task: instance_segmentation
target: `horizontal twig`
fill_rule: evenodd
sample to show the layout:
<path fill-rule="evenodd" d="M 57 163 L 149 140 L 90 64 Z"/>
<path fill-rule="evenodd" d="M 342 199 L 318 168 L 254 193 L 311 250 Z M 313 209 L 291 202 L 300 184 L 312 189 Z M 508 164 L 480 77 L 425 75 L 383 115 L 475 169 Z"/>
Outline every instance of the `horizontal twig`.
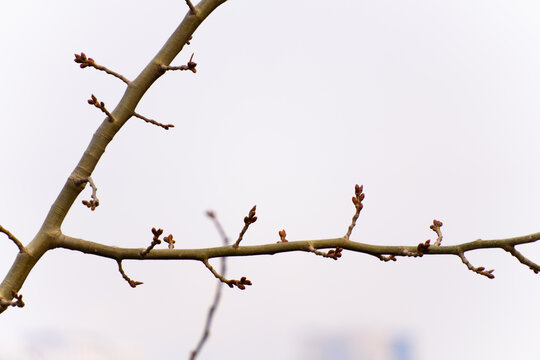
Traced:
<path fill-rule="evenodd" d="M 371 255 L 381 260 L 381 256 L 420 256 L 417 245 L 413 246 L 401 246 L 375 245 L 357 242 L 342 237 L 317 240 L 293 241 L 256 245 L 243 246 L 236 248 L 232 246 L 225 246 L 209 248 L 191 249 L 154 249 L 142 259 L 140 254 L 143 249 L 137 248 L 122 248 L 89 241 L 60 234 L 55 247 L 79 251 L 85 253 L 114 259 L 163 260 L 197 260 L 201 261 L 212 258 L 225 257 L 268 255 L 297 251 L 310 252 L 312 247 L 318 250 L 323 249 L 340 248 L 351 251 Z M 540 232 L 531 234 L 504 239 L 486 240 L 479 239 L 474 241 L 454 245 L 440 246 L 432 246 L 422 255 L 426 256 L 433 255 L 452 255 L 459 256 L 467 251 L 483 249 L 494 249 L 498 248 L 507 251 L 508 247 L 540 241 Z"/>

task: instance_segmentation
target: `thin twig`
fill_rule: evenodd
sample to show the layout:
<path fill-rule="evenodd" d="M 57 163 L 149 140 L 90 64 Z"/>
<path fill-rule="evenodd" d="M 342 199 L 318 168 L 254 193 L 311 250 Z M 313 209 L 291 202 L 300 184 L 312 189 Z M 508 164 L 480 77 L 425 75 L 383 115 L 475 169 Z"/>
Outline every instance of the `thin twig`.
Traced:
<path fill-rule="evenodd" d="M 245 277 L 242 277 L 238 280 L 232 279 L 228 279 L 218 273 L 210 264 L 208 260 L 209 259 L 203 259 L 200 261 L 202 261 L 207 268 L 207 269 L 211 271 L 214 276 L 222 282 L 226 284 L 231 288 L 235 286 L 242 290 L 245 290 L 246 286 L 248 286 L 252 285 L 252 282 Z"/>
<path fill-rule="evenodd" d="M 355 207 L 355 213 L 349 226 L 347 232 L 345 236 L 345 239 L 349 239 L 352 232 L 355 226 L 361 210 L 362 210 L 363 206 L 362 202 L 365 197 L 365 195 L 363 192 L 363 185 L 361 186 L 360 187 L 357 183 L 355 186 L 355 195 L 356 196 L 352 197 L 352 201 Z"/>
<path fill-rule="evenodd" d="M 159 228 L 160 229 L 152 228 L 153 239 L 151 243 L 146 249 L 142 249 L 139 253 L 141 257 L 145 257 L 155 246 L 161 243 L 161 241 L 159 238 L 162 234 L 163 233 L 163 229 Z"/>
<path fill-rule="evenodd" d="M 430 226 L 430 229 L 434 231 L 437 235 L 438 236 L 434 244 L 434 246 L 440 246 L 443 238 L 443 236 L 440 228 L 444 225 L 443 224 L 441 221 L 434 219 L 433 221 L 433 225 Z"/>
<path fill-rule="evenodd" d="M 99 109 L 103 112 L 108 116 L 109 122 L 115 122 L 115 120 L 113 116 L 106 108 L 104 102 L 100 102 L 94 94 L 91 94 L 91 97 L 88 101 L 87 99 L 88 104 L 92 105 Z"/>
<path fill-rule="evenodd" d="M 537 275 L 540 271 L 540 266 L 537 264 L 533 262 L 520 253 L 516 248 L 512 246 L 508 246 L 503 249 L 510 253 L 515 257 L 523 264 L 527 266 Z"/>
<path fill-rule="evenodd" d="M 466 258 L 463 253 L 464 252 L 459 252 L 458 255 L 461 259 L 463 263 L 467 266 L 468 269 L 474 272 L 485 276 L 493 280 L 494 276 L 493 274 L 492 274 L 494 270 L 493 269 L 489 270 L 485 270 L 485 268 L 483 267 L 474 267 Z"/>
<path fill-rule="evenodd" d="M 6 234 L 8 238 L 14 242 L 18 248 L 20 253 L 22 253 L 26 252 L 26 249 L 20 241 L 9 231 L 0 225 L 0 232 Z"/>
<path fill-rule="evenodd" d="M 252 207 L 252 208 L 249 212 L 248 216 L 244 217 L 244 226 L 241 231 L 237 240 L 233 246 L 233 248 L 238 248 L 239 245 L 242 240 L 244 235 L 251 224 L 257 221 L 256 210 L 256 205 Z"/>
<path fill-rule="evenodd" d="M 148 123 L 164 128 L 166 130 L 167 130 L 172 127 L 174 127 L 174 125 L 173 124 L 169 124 L 165 125 L 154 120 L 150 119 L 147 118 L 142 115 L 139 114 L 135 112 L 134 111 L 133 115 L 138 118 L 143 120 Z"/>
<path fill-rule="evenodd" d="M 83 200 L 82 203 L 93 211 L 99 206 L 99 200 L 97 197 L 97 188 L 95 184 L 90 176 L 87 176 L 89 177 L 75 179 L 74 181 L 76 185 L 83 185 L 81 184 L 89 183 L 91 188 L 92 188 L 91 201 Z"/>
<path fill-rule="evenodd" d="M 96 64 L 93 58 L 87 58 L 86 54 L 82 52 L 80 53 L 82 54 L 74 54 L 75 56 L 75 62 L 81 64 L 80 66 L 81 68 L 92 67 L 98 70 L 106 72 L 106 73 L 118 78 L 128 85 L 132 84 L 129 80 L 120 74 L 109 69 L 104 66 Z"/>
<path fill-rule="evenodd" d="M 191 352 L 190 356 L 190 360 L 194 360 L 200 352 L 205 344 L 210 334 L 210 331 L 214 315 L 219 304 L 221 297 L 222 290 L 223 284 L 220 280 L 217 283 L 213 301 L 208 311 L 204 329 L 200 339 L 195 349 Z M 229 240 L 224 231 L 214 212 L 208 210 L 207 215 L 213 222 L 222 240 L 224 246 L 229 246 Z M 224 256 L 221 260 L 221 274 L 226 275 L 226 259 Z"/>
<path fill-rule="evenodd" d="M 194 53 L 193 53 L 190 58 L 190 59 L 186 65 L 177 66 L 173 66 L 161 65 L 161 69 L 164 71 L 173 71 L 177 70 L 184 71 L 188 71 L 188 70 L 194 73 L 198 72 L 196 68 L 197 64 L 198 63 L 193 62 L 193 59 Z"/>
<path fill-rule="evenodd" d="M 122 262 L 121 260 L 117 260 L 118 266 L 119 271 L 124 279 L 128 282 L 131 287 L 134 288 L 139 285 L 143 284 L 143 282 L 135 281 L 128 277 L 126 273 L 124 271 L 122 267 Z"/>

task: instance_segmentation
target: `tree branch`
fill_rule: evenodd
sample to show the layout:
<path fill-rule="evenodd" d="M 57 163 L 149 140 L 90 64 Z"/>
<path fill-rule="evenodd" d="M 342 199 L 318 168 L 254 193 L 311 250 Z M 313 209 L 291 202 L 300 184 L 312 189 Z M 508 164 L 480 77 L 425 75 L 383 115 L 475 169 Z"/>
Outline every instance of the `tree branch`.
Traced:
<path fill-rule="evenodd" d="M 14 242 L 18 248 L 20 253 L 25 252 L 26 252 L 26 250 L 22 243 L 9 231 L 0 225 L 0 232 L 6 234 L 8 238 Z"/>
<path fill-rule="evenodd" d="M 222 288 L 222 282 L 218 280 L 215 292 L 214 299 L 208 311 L 204 329 L 200 339 L 195 349 L 191 352 L 190 356 L 190 360 L 194 360 L 202 349 L 208 338 L 210 334 L 210 330 L 215 312 L 219 304 L 221 298 Z M 216 216 L 214 212 L 208 210 L 207 215 L 213 222 L 222 240 L 224 246 L 228 246 L 229 240 Z M 221 260 L 221 274 L 226 275 L 226 259 L 224 256 Z"/>
<path fill-rule="evenodd" d="M 81 52 L 81 54 L 74 54 L 75 57 L 74 62 L 79 63 L 81 68 L 92 67 L 98 70 L 103 71 L 121 80 L 128 85 L 132 84 L 129 80 L 120 74 L 109 69 L 101 65 L 98 65 L 92 58 L 88 58 L 84 52 Z"/>
<path fill-rule="evenodd" d="M 422 252 L 418 251 L 418 246 L 400 246 L 376 245 L 357 242 L 342 237 L 316 240 L 291 241 L 258 245 L 243 246 L 236 248 L 232 246 L 225 246 L 209 248 L 191 249 L 154 249 L 145 256 L 143 260 L 194 260 L 203 261 L 211 258 L 268 255 L 299 251 L 310 252 L 314 249 L 319 250 L 337 248 L 374 256 L 382 260 L 381 257 L 394 257 L 415 257 L 435 255 L 453 255 L 458 256 L 472 250 L 491 249 L 501 249 L 509 252 L 520 260 L 516 255 L 512 254 L 508 249 L 517 245 L 532 243 L 540 240 L 540 232 L 527 235 L 504 239 L 486 240 L 479 239 L 474 241 L 448 246 L 432 246 Z M 88 241 L 64 235 L 61 235 L 57 247 L 113 259 L 123 259 L 142 260 L 140 252 L 145 249 L 135 248 L 121 248 Z"/>
<path fill-rule="evenodd" d="M 199 25 L 218 7 L 227 0 L 202 0 L 194 7 L 196 11 L 189 10 L 179 25 L 155 56 L 134 80 L 129 82 L 122 98 L 115 108 L 101 124 L 94 134 L 88 146 L 77 165 L 68 178 L 46 216 L 41 228 L 26 248 L 27 252 L 19 254 L 8 272 L 0 284 L 0 299 L 13 299 L 12 291 L 19 291 L 28 275 L 40 258 L 50 249 L 56 247 L 60 236 L 60 228 L 67 214 L 83 188 L 75 183 L 74 179 L 86 178 L 91 176 L 105 150 L 114 137 L 123 126 L 134 114 L 138 104 L 146 92 L 159 77 L 164 73 L 162 66 L 168 66 L 188 42 Z M 1 307 L 0 314 L 7 308 Z M 113 122 L 107 121 L 114 118 Z"/>

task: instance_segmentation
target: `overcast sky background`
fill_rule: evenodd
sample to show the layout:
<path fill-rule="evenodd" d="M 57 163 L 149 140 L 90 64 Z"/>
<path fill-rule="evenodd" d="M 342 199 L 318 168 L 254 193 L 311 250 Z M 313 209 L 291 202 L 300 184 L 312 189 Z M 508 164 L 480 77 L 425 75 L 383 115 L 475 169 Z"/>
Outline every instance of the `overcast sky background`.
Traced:
<path fill-rule="evenodd" d="M 423 0 L 405 1 L 296 0 L 252 1 L 230 0 L 209 17 L 174 63 L 183 65 L 194 51 L 198 73 L 170 72 L 157 81 L 138 106 L 138 113 L 177 126 L 168 132 L 132 118 L 111 143 L 92 177 L 99 188 L 100 207 L 93 213 L 79 203 L 91 195 L 86 188 L 67 218 L 62 230 L 70 235 L 124 247 L 145 247 L 150 243 L 152 226 L 174 234 L 178 248 L 215 247 L 221 240 L 203 212 L 214 209 L 232 239 L 238 234 L 248 210 L 256 203 L 259 220 L 243 238 L 246 245 L 277 242 L 279 229 L 286 229 L 289 241 L 343 236 L 355 210 L 350 200 L 356 183 L 365 184 L 366 201 L 352 239 L 375 244 L 415 245 L 435 235 L 428 228 L 434 218 L 443 221 L 444 244 L 523 235 L 540 230 L 539 187 L 540 4 L 536 1 Z M 383 263 L 370 256 L 346 252 L 338 262 L 303 253 L 229 259 L 229 277 L 247 276 L 255 284 L 247 290 L 225 289 L 209 342 L 200 359 L 302 359 L 317 339 L 347 339 L 355 336 L 406 337 L 413 346 L 412 360 L 539 358 L 540 278 L 503 251 L 483 251 L 467 254 L 473 265 L 496 269 L 493 281 L 469 271 L 457 257 L 428 257 Z M 184 1 L 94 1 L 90 4 L 63 0 L 52 2 L 5 2 L 0 9 L 0 109 L 0 223 L 26 243 L 30 241 L 104 116 L 85 102 L 93 92 L 111 111 L 126 89 L 121 81 L 96 70 L 78 68 L 72 54 L 82 52 L 132 80 L 154 55 L 187 12 Z M 185 359 L 198 340 L 215 285 L 215 278 L 197 262 L 124 262 L 126 273 L 145 284 L 133 290 L 121 277 L 114 261 L 57 249 L 46 254 L 34 268 L 21 291 L 27 305 L 1 314 L 0 359 Z M 15 257 L 17 248 L 2 235 L 0 243 L 0 273 L 5 275 Z M 519 248 L 533 260 L 540 261 L 540 243 Z"/>

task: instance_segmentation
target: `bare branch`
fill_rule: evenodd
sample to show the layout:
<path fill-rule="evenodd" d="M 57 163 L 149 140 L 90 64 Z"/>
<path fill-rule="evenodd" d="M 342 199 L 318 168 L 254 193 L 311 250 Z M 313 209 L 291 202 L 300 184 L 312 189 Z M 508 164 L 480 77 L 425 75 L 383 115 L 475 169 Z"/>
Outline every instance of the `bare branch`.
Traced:
<path fill-rule="evenodd" d="M 190 59 L 186 65 L 176 66 L 170 66 L 162 65 L 161 67 L 162 71 L 176 71 L 174 70 L 186 71 L 188 70 L 194 73 L 198 72 L 196 68 L 197 64 L 198 63 L 193 62 L 193 59 L 194 53 L 193 53 L 190 58 Z"/>
<path fill-rule="evenodd" d="M 86 54 L 82 51 L 81 54 L 74 54 L 75 57 L 74 62 L 81 64 L 80 68 L 92 67 L 98 70 L 106 72 L 106 73 L 118 78 L 128 85 L 132 84 L 131 83 L 128 79 L 118 73 L 115 72 L 103 66 L 99 65 L 91 58 L 87 58 Z"/>
<path fill-rule="evenodd" d="M 8 238 L 14 242 L 18 248 L 20 253 L 22 253 L 26 252 L 26 249 L 20 241 L 9 231 L 2 226 L 0 224 L 0 232 L 6 234 Z"/>
<path fill-rule="evenodd" d="M 221 298 L 221 294 L 223 285 L 221 281 L 218 281 L 215 292 L 214 299 L 208 311 L 204 329 L 200 339 L 195 349 L 191 352 L 190 356 L 190 360 L 194 360 L 201 351 L 209 336 L 214 314 L 219 304 Z M 224 246 L 228 246 L 229 240 L 224 231 L 214 212 L 208 210 L 207 215 L 213 222 L 221 237 Z M 221 274 L 226 275 L 226 259 L 224 256 L 221 260 Z"/>
<path fill-rule="evenodd" d="M 0 307 L 4 308 L 4 309 L 10 306 L 13 307 L 21 307 L 21 308 L 25 306 L 25 304 L 22 300 L 23 296 L 18 294 L 15 290 L 12 290 L 12 294 L 14 299 L 16 300 L 9 300 L 1 299 L 0 297 Z"/>
<path fill-rule="evenodd" d="M 356 210 L 351 223 L 348 228 L 348 230 L 345 236 L 345 239 L 349 239 L 353 229 L 355 226 L 361 210 L 362 210 L 363 206 L 362 202 L 365 197 L 365 195 L 363 192 L 363 185 L 361 186 L 360 187 L 357 183 L 355 186 L 355 196 L 351 198 Z"/>
<path fill-rule="evenodd" d="M 540 271 L 540 266 L 537 264 L 533 262 L 524 256 L 517 250 L 516 250 L 514 246 L 508 246 L 503 248 L 510 253 L 515 257 L 522 263 L 527 266 L 537 275 Z"/>
<path fill-rule="evenodd" d="M 139 114 L 135 112 L 133 114 L 134 116 L 143 120 L 148 123 L 164 128 L 166 130 L 167 130 L 172 127 L 174 127 L 174 125 L 173 124 L 169 124 L 165 125 L 154 120 L 150 119 L 147 118 L 142 115 Z"/>
<path fill-rule="evenodd" d="M 249 280 L 245 277 L 243 277 L 239 280 L 230 279 L 230 280 L 221 275 L 212 267 L 208 261 L 208 259 L 203 259 L 201 260 L 207 268 L 211 271 L 214 276 L 222 282 L 226 284 L 231 288 L 235 286 L 242 290 L 244 290 L 246 286 L 252 285 L 251 281 Z"/>
<path fill-rule="evenodd" d="M 233 246 L 234 248 L 238 248 L 240 243 L 242 240 L 244 235 L 251 224 L 257 221 L 256 210 L 256 206 L 257 205 L 253 206 L 251 210 L 249 211 L 248 216 L 244 217 L 244 226 L 240 233 L 238 238 L 234 245 Z"/>
<path fill-rule="evenodd" d="M 51 206 L 39 231 L 27 247 L 32 249 L 32 256 L 17 256 L 14 260 L 12 265 L 0 284 L 0 297 L 5 299 L 9 297 L 12 289 L 20 289 L 37 262 L 48 251 L 55 247 L 59 247 L 62 241 L 61 227 L 67 215 L 83 188 L 75 185 L 71 179 L 82 178 L 91 176 L 105 150 L 116 134 L 128 120 L 132 117 L 137 105 L 148 90 L 163 73 L 160 65 L 168 66 L 180 52 L 203 21 L 226 0 L 200 0 L 196 7 L 197 11 L 195 15 L 187 14 L 162 47 L 142 70 L 133 81 L 129 83 L 121 99 L 113 110 L 109 112 L 101 102 L 95 97 L 90 99 L 90 104 L 95 105 L 102 110 L 107 110 L 107 118 L 95 132 L 83 154 Z M 188 70 L 195 72 L 194 64 L 188 64 Z M 6 308 L 0 308 L 1 314 Z"/>
<path fill-rule="evenodd" d="M 104 102 L 99 102 L 99 101 L 94 94 L 92 94 L 90 99 L 86 101 L 89 103 L 87 104 L 93 105 L 97 108 L 99 109 L 107 115 L 108 117 L 109 122 L 114 122 L 115 120 L 113 116 L 106 108 Z"/>
<path fill-rule="evenodd" d="M 236 248 L 229 246 L 195 249 L 155 249 L 148 253 L 144 258 L 148 260 L 169 259 L 206 261 L 211 258 L 269 255 L 298 251 L 311 251 L 311 247 L 317 250 L 342 248 L 342 249 L 374 256 L 384 261 L 393 261 L 392 257 L 416 257 L 434 255 L 454 255 L 462 258 L 465 252 L 483 249 L 502 249 L 509 252 L 508 247 L 540 241 L 540 232 L 527 235 L 504 239 L 488 240 L 477 240 L 450 246 L 430 246 L 426 253 L 419 253 L 418 246 L 399 246 L 377 245 L 356 242 L 342 237 L 316 240 L 291 241 L 259 245 L 243 246 Z M 55 246 L 113 259 L 132 259 L 141 260 L 141 248 L 121 248 L 71 237 L 61 234 Z"/>
<path fill-rule="evenodd" d="M 143 282 L 135 281 L 128 277 L 126 273 L 124 271 L 122 267 L 122 262 L 121 260 L 117 260 L 118 267 L 119 271 L 124 279 L 128 282 L 131 287 L 134 288 L 139 285 L 143 284 Z"/>
<path fill-rule="evenodd" d="M 483 267 L 474 267 L 466 258 L 463 253 L 464 252 L 459 252 L 458 255 L 461 259 L 464 264 L 468 267 L 468 269 L 472 271 L 485 276 L 493 280 L 494 276 L 493 274 L 492 274 L 494 270 L 493 269 L 489 270 L 485 270 L 485 268 Z"/>

